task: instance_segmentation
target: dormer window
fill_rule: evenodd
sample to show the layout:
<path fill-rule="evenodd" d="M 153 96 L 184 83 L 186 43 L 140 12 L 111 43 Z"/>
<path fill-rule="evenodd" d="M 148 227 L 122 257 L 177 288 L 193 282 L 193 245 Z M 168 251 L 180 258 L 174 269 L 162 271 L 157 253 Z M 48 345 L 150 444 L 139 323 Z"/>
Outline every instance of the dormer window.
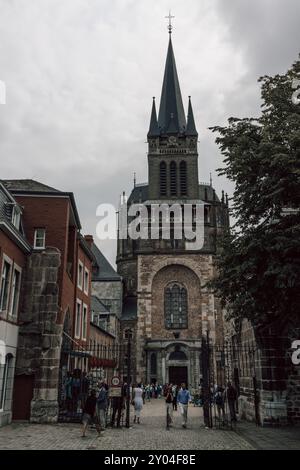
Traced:
<path fill-rule="evenodd" d="M 15 227 L 18 231 L 20 227 L 21 214 L 21 210 L 19 206 L 15 205 L 13 207 L 12 216 L 12 220 L 11 218 L 12 223 Z"/>

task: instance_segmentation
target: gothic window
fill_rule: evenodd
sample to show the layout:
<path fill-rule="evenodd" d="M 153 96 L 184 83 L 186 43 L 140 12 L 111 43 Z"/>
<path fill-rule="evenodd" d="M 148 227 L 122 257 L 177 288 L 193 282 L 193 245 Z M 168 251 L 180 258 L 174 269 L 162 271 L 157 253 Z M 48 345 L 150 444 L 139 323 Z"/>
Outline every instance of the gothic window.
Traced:
<path fill-rule="evenodd" d="M 154 353 L 152 353 L 150 359 L 150 372 L 152 375 L 156 375 L 157 373 L 157 361 L 156 354 Z"/>
<path fill-rule="evenodd" d="M 165 310 L 165 324 L 166 328 L 173 329 L 182 329 L 187 328 L 188 324 L 188 314 L 187 295 L 187 291 L 185 287 L 178 283 L 174 283 L 167 286 L 165 290 L 164 308 Z"/>
<path fill-rule="evenodd" d="M 173 160 L 170 164 L 170 192 L 171 196 L 177 196 L 177 166 L 175 162 Z"/>
<path fill-rule="evenodd" d="M 181 196 L 186 196 L 187 194 L 187 166 L 185 161 L 181 161 L 180 164 L 180 190 Z"/>
<path fill-rule="evenodd" d="M 166 196 L 167 194 L 167 169 L 166 164 L 164 161 L 160 163 L 160 195 L 162 196 Z"/>

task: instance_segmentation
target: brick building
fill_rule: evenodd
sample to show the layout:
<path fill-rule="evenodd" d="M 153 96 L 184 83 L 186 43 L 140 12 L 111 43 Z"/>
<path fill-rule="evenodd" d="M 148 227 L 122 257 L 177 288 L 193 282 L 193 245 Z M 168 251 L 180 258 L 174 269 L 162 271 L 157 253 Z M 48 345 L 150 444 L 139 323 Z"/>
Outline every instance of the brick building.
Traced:
<path fill-rule="evenodd" d="M 86 349 L 89 343 L 91 282 L 92 263 L 94 258 L 88 245 L 80 233 L 81 226 L 73 194 L 60 191 L 32 180 L 7 180 L 2 183 L 17 203 L 22 212 L 22 226 L 29 252 L 22 262 L 24 266 L 19 317 L 19 334 L 15 375 L 13 406 L 13 419 L 29 419 L 33 422 L 55 422 L 58 417 L 58 391 L 63 370 L 77 368 L 88 370 L 88 353 L 76 357 L 72 350 L 77 348 Z"/>
<path fill-rule="evenodd" d="M 12 405 L 14 378 L 17 351 L 19 327 L 19 318 L 20 296 L 21 284 L 27 257 L 31 250 L 31 248 L 24 235 L 22 219 L 22 209 L 11 194 L 7 190 L 0 181 L 0 291 L 0 426 L 10 423 L 12 415 Z"/>
<path fill-rule="evenodd" d="M 184 205 L 189 204 L 194 210 L 198 204 L 204 207 L 204 243 L 201 249 L 193 249 L 186 238 L 175 239 L 175 216 L 171 217 L 171 229 L 169 238 L 164 238 L 161 232 L 158 239 L 124 239 L 118 237 L 117 268 L 124 281 L 124 296 L 122 320 L 122 338 L 131 335 L 133 340 L 133 381 L 140 380 L 144 382 L 156 381 L 160 383 L 186 381 L 193 387 L 198 386 L 201 376 L 200 365 L 201 343 L 202 334 L 208 330 L 214 344 L 223 342 L 223 329 L 222 312 L 218 301 L 205 285 L 214 275 L 214 258 L 216 254 L 216 245 L 218 237 L 229 224 L 227 200 L 218 198 L 211 183 L 198 183 L 198 135 L 195 124 L 191 100 L 189 99 L 187 121 L 185 115 L 177 73 L 171 38 L 170 35 L 159 112 L 157 119 L 155 101 L 153 101 L 148 139 L 148 183 L 135 185 L 127 201 L 128 210 L 134 204 L 143 204 L 148 209 L 147 226 L 149 231 L 152 222 L 150 211 L 153 204 L 166 204 L 170 206 L 176 202 L 181 208 L 180 217 L 185 221 Z"/>

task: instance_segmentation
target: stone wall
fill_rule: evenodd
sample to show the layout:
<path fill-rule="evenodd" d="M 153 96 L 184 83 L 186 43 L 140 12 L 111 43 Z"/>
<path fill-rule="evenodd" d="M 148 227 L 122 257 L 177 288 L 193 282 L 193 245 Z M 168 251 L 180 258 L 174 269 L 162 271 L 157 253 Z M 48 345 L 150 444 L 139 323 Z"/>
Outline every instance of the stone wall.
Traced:
<path fill-rule="evenodd" d="M 213 255 L 188 254 L 184 255 L 172 254 L 174 255 L 139 255 L 138 260 L 138 309 L 136 351 L 136 366 L 138 379 L 144 380 L 146 375 L 146 357 L 144 349 L 147 341 L 154 338 L 174 339 L 174 331 L 164 328 L 164 316 L 163 291 L 166 283 L 172 280 L 181 282 L 187 286 L 188 292 L 189 326 L 187 330 L 180 330 L 180 339 L 200 339 L 203 332 L 208 329 L 213 343 L 220 340 L 218 335 L 222 328 L 216 328 L 216 317 L 222 322 L 222 317 L 220 307 L 213 294 L 207 289 L 206 284 L 213 276 Z"/>
<path fill-rule="evenodd" d="M 58 403 L 57 399 L 58 389 L 60 355 L 62 334 L 62 325 L 57 324 L 58 312 L 58 298 L 59 294 L 57 280 L 61 257 L 59 250 L 55 248 L 46 248 L 43 252 L 33 252 L 28 258 L 23 285 L 23 303 L 20 314 L 19 342 L 16 369 L 16 375 L 34 375 L 34 384 L 33 399 L 31 403 L 31 422 L 40 423 L 47 423 L 56 422 L 58 417 Z"/>
<path fill-rule="evenodd" d="M 254 351 L 252 363 L 247 362 L 244 358 L 240 358 L 238 366 L 240 378 L 240 388 L 239 407 L 241 417 L 251 421 L 258 419 L 261 425 L 280 425 L 291 424 L 300 422 L 300 367 L 292 364 L 291 359 L 291 347 L 292 341 L 300 337 L 300 331 L 294 324 L 291 329 L 287 323 L 284 325 L 274 324 L 267 327 L 254 329 L 249 321 L 243 320 L 238 329 L 233 328 L 233 322 L 225 322 L 227 339 L 237 343 L 242 350 L 246 345 L 250 345 Z M 254 385 L 256 382 L 256 390 Z"/>

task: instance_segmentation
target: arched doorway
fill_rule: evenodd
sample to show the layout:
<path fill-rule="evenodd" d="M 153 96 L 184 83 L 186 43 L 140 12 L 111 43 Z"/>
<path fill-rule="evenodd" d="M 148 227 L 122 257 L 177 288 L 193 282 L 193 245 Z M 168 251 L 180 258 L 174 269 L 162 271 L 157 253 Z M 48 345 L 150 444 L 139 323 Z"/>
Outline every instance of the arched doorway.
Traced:
<path fill-rule="evenodd" d="M 168 382 L 180 386 L 184 381 L 188 386 L 189 380 L 189 370 L 190 366 L 189 361 L 189 353 L 187 349 L 181 345 L 178 344 L 171 346 L 171 350 L 167 357 L 167 362 L 166 364 L 167 368 Z"/>

